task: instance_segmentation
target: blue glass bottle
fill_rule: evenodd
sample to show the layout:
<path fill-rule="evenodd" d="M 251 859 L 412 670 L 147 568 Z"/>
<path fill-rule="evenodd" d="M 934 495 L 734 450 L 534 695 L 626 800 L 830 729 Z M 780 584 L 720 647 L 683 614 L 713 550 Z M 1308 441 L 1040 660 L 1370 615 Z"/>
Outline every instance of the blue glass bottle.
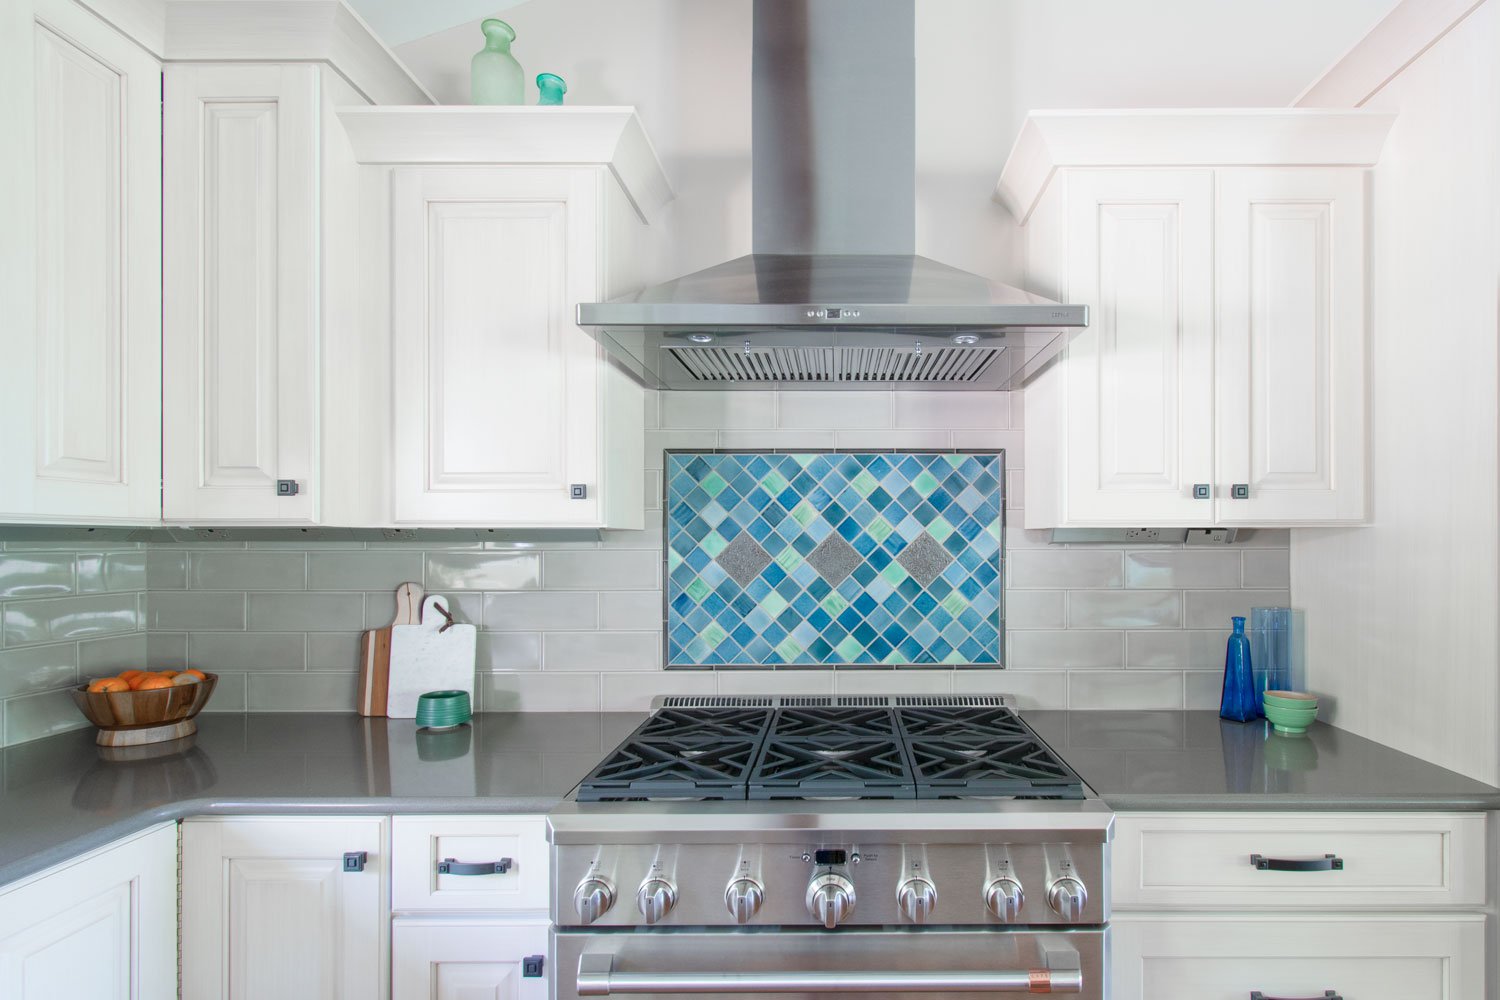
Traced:
<path fill-rule="evenodd" d="M 1245 633 L 1245 618 L 1236 616 L 1231 618 L 1233 629 L 1226 646 L 1225 669 L 1219 717 L 1229 720 L 1243 722 L 1254 720 L 1258 715 L 1249 640 Z"/>

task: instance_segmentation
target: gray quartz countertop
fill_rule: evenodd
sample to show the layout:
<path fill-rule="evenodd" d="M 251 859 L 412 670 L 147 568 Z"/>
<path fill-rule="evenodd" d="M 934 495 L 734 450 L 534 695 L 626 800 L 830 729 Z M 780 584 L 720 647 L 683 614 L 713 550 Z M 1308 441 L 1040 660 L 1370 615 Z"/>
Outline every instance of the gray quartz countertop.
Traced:
<path fill-rule="evenodd" d="M 76 731 L 0 750 L 0 886 L 162 821 L 203 814 L 268 813 L 509 813 L 547 811 L 645 717 L 638 713 L 502 713 L 477 716 L 471 727 L 446 734 L 418 733 L 410 720 L 365 719 L 349 714 L 200 715 L 198 733 L 185 748 L 175 743 L 118 751 L 95 747 L 93 730 Z M 1330 726 L 1318 724 L 1303 738 L 1269 734 L 1263 724 L 1221 723 L 1213 712 L 1084 712 L 1026 711 L 1022 714 L 1104 800 L 1119 811 L 1169 809 L 1500 809 L 1500 790 Z"/>

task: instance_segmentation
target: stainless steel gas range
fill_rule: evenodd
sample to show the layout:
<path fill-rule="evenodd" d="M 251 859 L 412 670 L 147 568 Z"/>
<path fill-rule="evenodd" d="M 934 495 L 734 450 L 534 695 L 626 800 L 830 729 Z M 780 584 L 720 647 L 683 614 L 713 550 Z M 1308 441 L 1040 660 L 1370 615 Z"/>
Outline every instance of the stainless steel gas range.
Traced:
<path fill-rule="evenodd" d="M 1110 811 L 999 697 L 883 697 L 668 698 L 552 812 L 555 997 L 724 994 L 740 996 L 909 995 L 934 998 L 988 993 L 1056 993 L 1100 1000 L 1106 996 Z"/>

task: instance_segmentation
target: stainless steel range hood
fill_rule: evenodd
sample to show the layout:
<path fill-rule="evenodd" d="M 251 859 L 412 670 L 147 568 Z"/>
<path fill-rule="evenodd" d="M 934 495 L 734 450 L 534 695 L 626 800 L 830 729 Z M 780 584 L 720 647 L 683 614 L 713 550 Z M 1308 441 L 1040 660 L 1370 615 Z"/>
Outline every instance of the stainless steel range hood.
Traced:
<path fill-rule="evenodd" d="M 645 384 L 657 388 L 908 388 L 999 389 L 1015 387 L 1064 347 L 1070 331 L 1087 325 L 1087 307 L 1063 304 L 915 255 L 915 115 L 914 0 L 755 0 L 752 96 L 752 254 L 608 302 L 580 304 L 577 321 L 606 347 L 613 358 Z"/>

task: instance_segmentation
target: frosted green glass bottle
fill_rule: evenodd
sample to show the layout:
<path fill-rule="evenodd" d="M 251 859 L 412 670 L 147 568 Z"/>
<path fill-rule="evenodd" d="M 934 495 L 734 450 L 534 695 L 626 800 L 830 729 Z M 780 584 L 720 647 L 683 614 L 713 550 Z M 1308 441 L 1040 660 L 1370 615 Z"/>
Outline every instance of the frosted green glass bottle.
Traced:
<path fill-rule="evenodd" d="M 471 62 L 471 102 L 476 105 L 519 105 L 523 102 L 524 76 L 522 68 L 509 49 L 516 36 L 514 30 L 504 21 L 491 18 L 483 21 L 481 27 L 486 39 L 484 48 L 474 55 Z"/>
<path fill-rule="evenodd" d="M 538 105 L 547 106 L 563 105 L 567 87 L 565 81 L 561 77 L 551 73 L 544 72 L 535 77 L 539 93 Z"/>

